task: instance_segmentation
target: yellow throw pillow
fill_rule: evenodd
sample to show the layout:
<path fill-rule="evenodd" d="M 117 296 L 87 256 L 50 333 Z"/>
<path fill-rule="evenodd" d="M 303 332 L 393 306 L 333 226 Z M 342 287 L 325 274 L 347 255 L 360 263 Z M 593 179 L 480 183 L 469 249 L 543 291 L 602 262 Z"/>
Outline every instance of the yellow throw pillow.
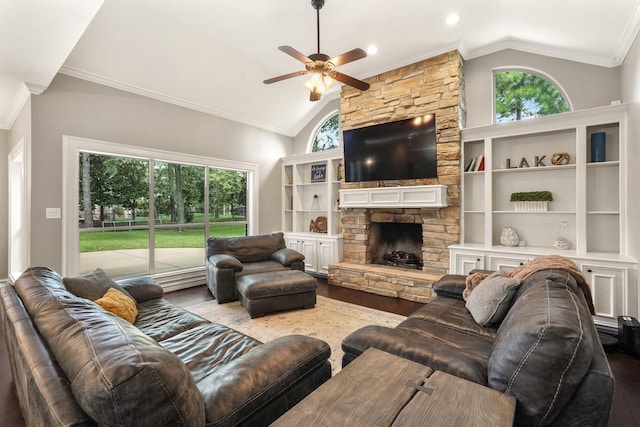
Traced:
<path fill-rule="evenodd" d="M 109 288 L 105 294 L 100 298 L 94 301 L 95 303 L 99 305 L 104 309 L 133 324 L 135 321 L 138 312 L 135 301 L 134 301 L 123 293 L 114 288 Z"/>

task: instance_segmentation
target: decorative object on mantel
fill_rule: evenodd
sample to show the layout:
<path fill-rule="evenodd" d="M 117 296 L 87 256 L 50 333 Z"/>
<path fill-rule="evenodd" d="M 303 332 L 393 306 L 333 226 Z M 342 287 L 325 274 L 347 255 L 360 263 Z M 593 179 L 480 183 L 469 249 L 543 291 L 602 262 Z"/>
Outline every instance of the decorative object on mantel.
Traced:
<path fill-rule="evenodd" d="M 570 244 L 568 240 L 564 238 L 559 238 L 553 242 L 553 248 L 562 250 L 566 250 L 570 248 Z"/>
<path fill-rule="evenodd" d="M 319 196 L 316 194 L 314 194 L 311 206 L 311 210 L 320 210 L 319 200 Z"/>
<path fill-rule="evenodd" d="M 569 153 L 563 152 L 556 152 L 558 153 L 553 153 L 552 158 L 552 164 L 555 165 L 566 165 L 570 163 L 570 161 L 571 157 Z"/>
<path fill-rule="evenodd" d="M 514 210 L 520 212 L 543 212 L 548 211 L 548 202 L 553 201 L 553 197 L 551 191 L 535 191 L 531 192 L 520 192 L 512 193 L 509 200 L 514 203 Z"/>
<path fill-rule="evenodd" d="M 512 247 L 518 246 L 520 240 L 518 235 L 514 229 L 509 224 L 501 231 L 500 241 L 501 245 L 505 246 Z"/>
<path fill-rule="evenodd" d="M 310 230 L 311 232 L 320 233 L 327 233 L 327 217 L 323 216 L 318 216 L 314 221 L 313 218 L 310 222 Z"/>
<path fill-rule="evenodd" d="M 606 132 L 598 132 L 591 135 L 591 162 L 606 162 L 605 148 L 606 149 Z"/>
<path fill-rule="evenodd" d="M 336 180 L 340 182 L 343 178 L 343 164 L 341 161 L 337 166 L 336 176 Z"/>

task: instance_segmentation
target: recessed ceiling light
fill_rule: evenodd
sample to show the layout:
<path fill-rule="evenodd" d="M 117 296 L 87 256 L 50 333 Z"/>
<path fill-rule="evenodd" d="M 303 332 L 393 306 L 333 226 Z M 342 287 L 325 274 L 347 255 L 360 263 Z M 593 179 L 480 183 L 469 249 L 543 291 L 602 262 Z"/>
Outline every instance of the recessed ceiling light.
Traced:
<path fill-rule="evenodd" d="M 446 23 L 449 25 L 454 25 L 458 22 L 460 18 L 458 14 L 452 13 L 446 19 Z"/>
<path fill-rule="evenodd" d="M 370 55 L 375 55 L 378 51 L 378 47 L 375 45 L 370 45 L 367 49 L 367 53 Z"/>

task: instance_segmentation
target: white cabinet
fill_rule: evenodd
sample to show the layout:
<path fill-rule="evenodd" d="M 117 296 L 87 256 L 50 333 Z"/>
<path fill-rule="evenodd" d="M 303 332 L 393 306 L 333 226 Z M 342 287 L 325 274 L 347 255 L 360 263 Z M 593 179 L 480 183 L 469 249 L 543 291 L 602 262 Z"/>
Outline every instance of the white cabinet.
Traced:
<path fill-rule="evenodd" d="M 619 314 L 624 313 L 628 313 L 627 309 L 629 305 L 629 291 L 626 285 L 628 282 L 629 269 L 624 267 L 609 266 L 590 263 L 584 263 L 581 267 L 583 273 L 591 287 L 595 311 L 597 316 L 608 318 L 615 318 Z"/>
<path fill-rule="evenodd" d="M 295 233 L 310 232 L 311 221 L 317 222 L 318 218 L 326 218 L 326 234 L 335 235 L 341 234 L 341 211 L 339 207 L 339 193 L 342 158 L 339 150 L 330 150 L 330 151 L 306 154 L 282 158 L 282 231 L 286 233 L 295 232 Z"/>
<path fill-rule="evenodd" d="M 484 254 L 472 253 L 461 251 L 452 251 L 450 258 L 451 266 L 450 271 L 455 274 L 460 274 L 467 275 L 471 270 L 478 269 L 484 269 Z"/>
<path fill-rule="evenodd" d="M 461 242 L 451 247 L 450 268 L 451 273 L 467 273 L 475 254 L 488 269 L 510 270 L 537 256 L 554 254 L 573 259 L 586 275 L 596 300 L 597 319 L 608 324 L 619 315 L 638 316 L 637 260 L 628 253 L 628 231 L 629 205 L 626 201 L 628 176 L 627 171 L 627 105 L 615 105 L 556 115 L 462 130 Z M 553 198 L 546 211 L 516 211 L 509 197 L 513 192 L 551 191 Z M 605 159 L 592 159 L 591 140 L 593 134 L 605 134 Z M 509 225 L 519 235 L 520 245 L 515 248 L 500 245 L 501 230 Z M 466 165 L 479 158 L 484 160 L 480 170 L 464 171 Z M 561 237 L 571 244 L 568 250 L 555 249 L 551 246 Z"/>
<path fill-rule="evenodd" d="M 286 246 L 301 253 L 305 256 L 305 271 L 312 274 L 327 275 L 330 264 L 340 262 L 342 258 L 342 236 L 329 236 L 321 237 L 307 233 L 286 233 L 285 238 Z"/>
<path fill-rule="evenodd" d="M 489 246 L 500 245 L 500 231 L 507 226 L 514 228 L 526 246 L 536 248 L 550 248 L 555 240 L 561 237 L 569 241 L 571 249 L 577 254 L 594 256 L 615 254 L 626 257 L 627 240 L 626 219 L 628 215 L 625 201 L 627 177 L 626 170 L 626 137 L 627 105 L 617 105 L 520 121 L 462 130 L 462 169 L 474 159 L 483 158 L 483 170 L 462 172 L 462 221 L 461 244 L 471 243 Z M 553 198 L 547 211 L 516 211 L 510 197 L 513 192 L 551 191 Z M 605 133 L 606 153 L 604 161 L 596 162 L 591 159 L 591 135 Z"/>
<path fill-rule="evenodd" d="M 282 158 L 282 230 L 285 234 L 286 246 L 305 254 L 305 270 L 313 274 L 328 275 L 328 265 L 342 261 L 343 248 L 342 243 L 341 211 L 339 207 L 339 189 L 342 176 L 342 155 L 339 149 L 313 153 Z M 312 224 L 322 224 L 319 232 L 312 230 Z"/>
<path fill-rule="evenodd" d="M 496 270 L 510 271 L 524 264 L 532 258 L 530 257 L 519 255 L 508 255 L 506 254 L 502 255 L 488 254 L 488 260 L 489 270 L 498 271 Z"/>
<path fill-rule="evenodd" d="M 575 256 L 575 252 L 569 252 L 564 254 L 574 262 L 582 272 L 591 289 L 596 315 L 593 320 L 598 324 L 617 328 L 617 315 L 630 315 L 638 317 L 638 296 L 637 285 L 638 275 L 636 262 L 620 260 L 613 256 L 597 258 Z M 559 253 L 553 249 L 516 247 L 512 248 L 496 246 L 488 247 L 478 244 L 463 244 L 450 246 L 450 274 L 468 274 L 473 268 L 492 270 L 499 270 L 510 271 L 536 257 Z"/>

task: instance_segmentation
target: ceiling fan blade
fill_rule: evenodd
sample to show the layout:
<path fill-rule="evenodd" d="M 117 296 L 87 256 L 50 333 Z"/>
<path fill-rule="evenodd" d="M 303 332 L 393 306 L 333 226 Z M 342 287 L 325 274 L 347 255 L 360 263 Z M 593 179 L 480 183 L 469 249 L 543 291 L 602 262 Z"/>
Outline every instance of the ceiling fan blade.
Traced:
<path fill-rule="evenodd" d="M 269 84 L 277 82 L 302 75 L 306 74 L 309 72 L 306 70 L 302 70 L 298 71 L 279 76 L 265 80 L 262 82 L 265 84 Z"/>
<path fill-rule="evenodd" d="M 313 91 L 311 92 L 310 93 L 310 101 L 316 101 L 320 100 L 321 96 L 321 94 L 322 93 Z"/>
<path fill-rule="evenodd" d="M 278 49 L 298 60 L 303 63 L 307 64 L 308 63 L 312 63 L 314 62 L 305 55 L 300 52 L 292 47 L 290 46 L 279 46 Z"/>
<path fill-rule="evenodd" d="M 329 74 L 332 78 L 338 81 L 358 89 L 364 91 L 368 90 L 370 86 L 369 83 L 356 79 L 352 77 L 339 72 L 332 70 Z"/>
<path fill-rule="evenodd" d="M 332 63 L 337 67 L 342 65 L 348 63 L 364 58 L 367 56 L 366 52 L 362 49 L 356 48 L 329 60 Z"/>

